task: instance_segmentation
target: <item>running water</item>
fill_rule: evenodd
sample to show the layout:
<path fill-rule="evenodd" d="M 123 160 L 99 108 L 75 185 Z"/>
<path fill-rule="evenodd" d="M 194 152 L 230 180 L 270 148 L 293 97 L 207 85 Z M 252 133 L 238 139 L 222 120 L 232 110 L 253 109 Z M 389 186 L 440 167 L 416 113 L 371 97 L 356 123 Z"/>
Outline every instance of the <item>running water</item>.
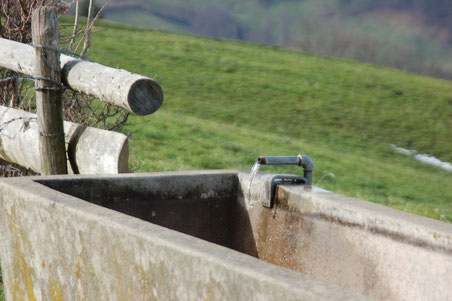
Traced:
<path fill-rule="evenodd" d="M 254 178 L 259 169 L 260 165 L 259 161 L 256 161 L 253 166 L 250 173 L 250 176 L 248 188 L 248 203 L 250 208 L 253 208 L 253 203 L 251 200 L 251 185 Z"/>

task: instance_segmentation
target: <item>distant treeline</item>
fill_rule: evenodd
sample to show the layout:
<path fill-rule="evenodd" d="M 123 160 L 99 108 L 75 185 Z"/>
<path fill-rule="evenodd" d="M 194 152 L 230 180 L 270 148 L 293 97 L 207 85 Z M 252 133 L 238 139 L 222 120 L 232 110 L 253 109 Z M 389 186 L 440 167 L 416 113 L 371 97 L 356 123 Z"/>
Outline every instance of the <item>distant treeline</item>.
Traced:
<path fill-rule="evenodd" d="M 304 0 L 257 0 L 246 2 L 239 0 L 207 0 L 189 1 L 175 0 L 170 2 L 165 0 L 112 0 L 104 11 L 107 18 L 109 14 L 118 14 L 126 11 L 144 13 L 173 25 L 170 30 L 211 37 L 236 39 L 299 49 L 316 54 L 347 58 L 394 67 L 404 70 L 443 78 L 452 79 L 452 58 L 447 53 L 452 47 L 452 0 L 340 0 L 336 1 Z M 363 29 L 360 22 L 371 19 L 374 11 L 396 25 L 402 25 L 398 36 L 408 36 L 405 40 L 387 36 L 393 31 L 379 21 L 384 28 L 379 34 L 378 25 L 374 25 L 373 34 Z M 418 27 L 410 31 L 410 23 L 403 23 L 405 19 L 401 18 L 399 23 L 398 16 L 405 16 Z"/>
<path fill-rule="evenodd" d="M 152 4 L 148 3 L 145 4 L 132 2 L 120 2 L 116 4 L 111 4 L 106 7 L 104 11 L 106 14 L 119 11 L 128 10 L 139 10 L 150 14 L 159 18 L 183 27 L 196 34 L 213 37 L 229 38 L 244 40 L 242 25 L 233 14 L 223 7 L 216 5 L 209 5 L 198 7 L 161 3 L 157 2 Z"/>
<path fill-rule="evenodd" d="M 375 10 L 384 9 L 410 11 L 422 17 L 424 22 L 430 25 L 440 26 L 447 29 L 449 33 L 449 42 L 452 46 L 452 0 L 340 0 L 340 8 L 343 14 L 347 16 L 354 15 L 358 15 Z M 268 6 L 275 5 L 287 2 L 303 2 L 309 0 L 259 0 L 260 4 Z"/>
<path fill-rule="evenodd" d="M 340 0 L 341 6 L 344 10 L 345 13 L 358 14 L 379 9 L 389 9 L 411 11 L 422 17 L 426 23 L 447 28 L 449 32 L 449 43 L 452 44 L 452 0 Z"/>

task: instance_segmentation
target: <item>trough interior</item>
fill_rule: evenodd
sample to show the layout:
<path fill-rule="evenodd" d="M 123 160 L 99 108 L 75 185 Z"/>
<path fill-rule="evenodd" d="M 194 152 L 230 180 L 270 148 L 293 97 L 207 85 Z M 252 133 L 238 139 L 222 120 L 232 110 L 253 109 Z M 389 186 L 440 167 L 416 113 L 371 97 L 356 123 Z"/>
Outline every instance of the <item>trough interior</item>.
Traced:
<path fill-rule="evenodd" d="M 355 246 L 342 245 L 339 238 L 342 228 L 333 226 L 330 222 L 319 220 L 317 216 L 304 215 L 297 209 L 287 207 L 287 197 L 280 193 L 272 209 L 266 208 L 256 202 L 252 209 L 247 206 L 242 189 L 245 185 L 240 185 L 237 173 L 229 174 L 203 174 L 173 175 L 127 178 L 40 180 L 38 182 L 51 188 L 101 206 L 180 232 L 256 257 L 264 261 L 300 272 L 315 275 L 322 279 L 330 276 L 322 274 L 334 267 L 339 271 L 347 270 L 352 263 L 341 255 L 349 253 Z M 341 251 L 331 255 L 329 249 Z M 320 254 L 318 250 L 324 250 L 325 254 Z M 318 264 L 321 257 L 323 264 Z M 325 260 L 329 255 L 330 261 Z"/>
<path fill-rule="evenodd" d="M 45 186 L 95 204 L 183 233 L 242 252 L 258 258 L 258 254 L 250 220 L 236 174 L 220 175 L 194 175 L 126 178 L 41 180 L 37 181 Z"/>

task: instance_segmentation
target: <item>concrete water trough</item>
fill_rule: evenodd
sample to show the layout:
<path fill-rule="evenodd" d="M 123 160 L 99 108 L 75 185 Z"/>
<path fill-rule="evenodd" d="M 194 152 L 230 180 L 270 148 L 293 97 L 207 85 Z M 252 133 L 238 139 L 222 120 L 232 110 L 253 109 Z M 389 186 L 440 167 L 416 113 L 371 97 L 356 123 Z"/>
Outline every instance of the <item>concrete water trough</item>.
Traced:
<path fill-rule="evenodd" d="M 273 208 L 258 204 L 267 183 L 265 174 L 259 173 L 253 182 L 250 196 L 255 206 L 248 206 L 248 171 L 228 170 L 138 174 L 126 174 L 107 176 L 63 176 L 12 178 L 0 180 L 0 253 L 5 293 L 8 300 L 309 300 L 340 299 L 351 300 L 373 298 L 384 300 L 449 300 L 452 295 L 452 225 L 402 212 L 360 200 L 346 197 L 313 187 L 301 185 L 277 185 Z"/>

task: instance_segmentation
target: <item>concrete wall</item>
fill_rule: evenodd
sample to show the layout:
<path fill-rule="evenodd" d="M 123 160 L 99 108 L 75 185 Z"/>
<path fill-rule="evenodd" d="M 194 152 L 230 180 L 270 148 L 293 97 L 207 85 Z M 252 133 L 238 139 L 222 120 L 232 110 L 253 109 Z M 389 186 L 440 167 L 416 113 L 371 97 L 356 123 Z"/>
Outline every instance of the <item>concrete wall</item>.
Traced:
<path fill-rule="evenodd" d="M 336 194 L 316 187 L 294 186 L 280 186 L 277 190 L 277 203 L 270 213 L 257 204 L 249 213 L 251 223 L 255 233 L 256 247 L 260 259 L 299 271 L 316 279 L 335 284 L 380 300 L 450 300 L 452 293 L 452 225 L 428 218 L 411 214 L 373 203 Z M 258 199 L 264 177 L 258 176 L 252 188 L 252 199 Z M 239 174 L 242 191 L 247 191 L 248 174 Z M 285 256 L 274 256 L 282 252 Z"/>
<path fill-rule="evenodd" d="M 41 178 L 11 178 L 0 181 L 0 221 L 2 270 L 6 297 L 10 300 L 223 300 L 324 300 L 337 299 L 356 300 L 364 298 L 333 285 L 329 285 L 292 271 L 269 264 L 244 254 L 101 207 L 51 189 L 33 181 L 47 179 Z M 123 181 L 130 182 L 143 177 L 152 182 L 152 175 L 121 175 Z M 108 182 L 108 177 L 93 177 L 84 177 Z M 206 196 L 212 190 L 205 186 Z M 169 174 L 157 174 L 161 177 Z M 193 182 L 193 177 L 186 179 Z M 72 176 L 75 180 L 81 177 Z M 177 173 L 187 175 L 191 173 Z"/>
<path fill-rule="evenodd" d="M 0 180 L 0 251 L 6 296 L 11 300 L 200 300 L 281 300 L 366 299 L 364 295 L 383 300 L 449 300 L 452 292 L 452 225 L 402 212 L 360 200 L 342 196 L 316 188 L 300 186 L 282 186 L 277 189 L 277 201 L 272 209 L 265 208 L 256 202 L 252 208 L 247 207 L 248 173 L 236 171 L 187 172 L 101 176 L 70 176 L 13 178 Z M 250 253 L 240 234 L 228 246 L 252 256 L 196 238 L 205 234 L 187 231 L 191 224 L 199 221 L 199 216 L 189 211 L 197 212 L 201 203 L 209 210 L 218 210 L 214 217 L 223 212 L 248 223 L 248 230 L 241 226 L 233 230 L 239 234 L 250 231 L 249 242 L 255 245 Z M 187 235 L 146 221 L 159 214 L 176 215 L 186 220 Z M 151 203 L 156 200 L 183 205 L 184 210 L 174 211 L 170 205 L 160 211 L 136 206 L 146 199 Z M 264 181 L 261 173 L 253 183 L 251 196 L 260 195 Z M 140 219 L 101 206 L 129 213 L 147 210 L 151 218 L 139 214 Z M 215 200 L 237 203 L 233 207 L 219 206 Z M 205 228 L 215 230 L 210 224 L 200 223 Z"/>

